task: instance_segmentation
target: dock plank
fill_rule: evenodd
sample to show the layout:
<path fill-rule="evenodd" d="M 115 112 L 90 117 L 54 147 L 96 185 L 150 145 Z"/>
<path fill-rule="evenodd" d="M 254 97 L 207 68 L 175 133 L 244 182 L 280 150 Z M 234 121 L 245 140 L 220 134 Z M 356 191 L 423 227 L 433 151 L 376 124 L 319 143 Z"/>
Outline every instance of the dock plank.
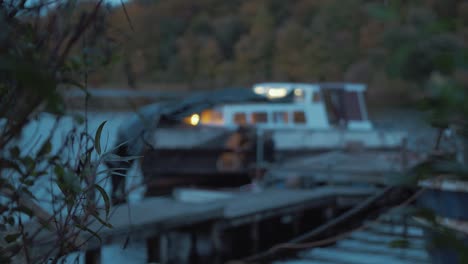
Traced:
<path fill-rule="evenodd" d="M 404 236 L 423 238 L 424 234 L 423 230 L 421 228 L 413 226 L 405 226 L 397 224 L 391 224 L 385 223 L 373 222 L 368 224 L 368 228 L 376 233 L 389 234 Z"/>
<path fill-rule="evenodd" d="M 366 197 L 377 192 L 379 188 L 369 187 L 348 187 L 329 186 L 306 190 L 279 189 L 267 190 L 256 193 L 236 193 L 229 197 L 217 200 L 209 200 L 205 202 L 185 202 L 170 198 L 158 197 L 144 199 L 138 203 L 120 205 L 111 208 L 109 223 L 114 227 L 108 228 L 94 220 L 89 228 L 99 234 L 100 240 L 90 234 L 83 231 L 80 241 L 87 241 L 82 250 L 93 250 L 107 244 L 122 243 L 129 239 L 133 241 L 143 241 L 167 231 L 191 226 L 212 221 L 237 221 L 241 224 L 246 224 L 260 214 L 265 218 L 283 214 L 289 210 L 297 210 L 298 206 L 302 208 L 318 205 L 323 205 L 325 201 L 329 202 L 339 198 Z M 54 245 L 56 235 L 45 229 L 40 234 L 41 238 L 47 238 L 48 242 L 42 244 L 40 251 Z M 38 224 L 33 222 L 29 224 L 37 228 Z"/>
<path fill-rule="evenodd" d="M 358 231 L 360 232 L 351 233 L 350 238 L 361 241 L 365 241 L 371 243 L 384 244 L 388 245 L 393 241 L 402 239 L 402 236 L 396 235 L 391 236 L 387 235 L 378 234 L 368 231 Z M 424 241 L 425 240 L 421 239 L 412 238 L 410 243 L 416 247 L 422 248 L 424 245 Z"/>
<path fill-rule="evenodd" d="M 81 241 L 87 241 L 84 248 L 87 250 L 95 249 L 107 244 L 118 243 L 122 243 L 128 239 L 135 241 L 141 241 L 159 234 L 171 228 L 189 226 L 221 216 L 222 214 L 223 205 L 219 203 L 196 204 L 179 202 L 172 199 L 155 197 L 145 199 L 137 204 L 125 204 L 117 206 L 111 209 L 111 213 L 108 221 L 112 226 L 112 228 L 106 227 L 97 221 L 93 221 L 88 228 L 100 235 L 98 240 L 94 235 L 87 233 L 82 233 Z"/>
<path fill-rule="evenodd" d="M 390 255 L 377 253 L 373 254 L 365 252 L 349 252 L 341 250 L 337 248 L 318 248 L 308 252 L 303 255 L 303 257 L 310 258 L 324 259 L 332 261 L 336 263 L 340 263 L 373 264 L 377 263 L 396 264 L 413 264 L 417 262 L 412 259 L 405 259 Z"/>
<path fill-rule="evenodd" d="M 337 243 L 336 248 L 344 250 L 350 250 L 380 254 L 387 254 L 405 258 L 414 259 L 418 260 L 422 262 L 427 261 L 429 256 L 426 251 L 420 249 L 410 248 L 393 248 L 388 245 L 383 245 L 367 243 L 362 242 L 353 240 L 344 240 Z"/>
<path fill-rule="evenodd" d="M 286 260 L 282 261 L 278 261 L 272 263 L 274 264 L 334 264 L 334 262 L 332 262 L 321 260 Z"/>
<path fill-rule="evenodd" d="M 267 190 L 259 193 L 249 194 L 228 201 L 224 210 L 224 217 L 229 219 L 248 215 L 295 205 L 300 204 L 320 203 L 320 199 L 324 199 L 329 197 L 364 196 L 368 196 L 376 193 L 378 189 L 370 187 L 359 187 L 327 186 L 309 190 Z"/>
<path fill-rule="evenodd" d="M 363 264 L 386 263 L 392 264 L 429 263 L 429 255 L 424 246 L 424 241 L 422 236 L 422 229 L 415 226 L 411 226 L 413 236 L 405 237 L 402 232 L 404 228 L 405 221 L 404 217 L 393 214 L 382 215 L 376 222 L 367 222 L 363 230 L 359 230 L 352 233 L 344 239 L 329 247 L 316 248 L 300 251 L 295 259 L 281 261 L 276 263 L 288 264 L 301 263 L 312 263 L 335 264 Z M 391 241 L 406 239 L 409 243 L 408 247 L 402 248 L 395 248 L 390 245 Z M 386 222 L 382 223 L 382 219 L 390 219 L 395 220 L 395 225 L 390 225 Z"/>

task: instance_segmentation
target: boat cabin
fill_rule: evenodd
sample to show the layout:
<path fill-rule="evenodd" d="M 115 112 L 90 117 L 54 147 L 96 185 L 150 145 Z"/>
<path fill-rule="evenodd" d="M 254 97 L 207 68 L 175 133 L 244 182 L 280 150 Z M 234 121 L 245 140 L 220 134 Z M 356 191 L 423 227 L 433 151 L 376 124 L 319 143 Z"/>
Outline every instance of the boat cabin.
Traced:
<path fill-rule="evenodd" d="M 316 84 L 296 83 L 260 83 L 252 87 L 253 92 L 268 99 L 264 102 L 250 102 L 219 105 L 213 108 L 204 110 L 199 113 L 195 113 L 185 119 L 185 123 L 193 125 L 233 127 L 244 125 L 254 126 L 267 129 L 291 129 L 324 130 L 338 128 L 352 130 L 372 130 L 372 125 L 368 118 L 364 95 L 367 86 L 362 84 L 340 83 L 320 83 Z"/>

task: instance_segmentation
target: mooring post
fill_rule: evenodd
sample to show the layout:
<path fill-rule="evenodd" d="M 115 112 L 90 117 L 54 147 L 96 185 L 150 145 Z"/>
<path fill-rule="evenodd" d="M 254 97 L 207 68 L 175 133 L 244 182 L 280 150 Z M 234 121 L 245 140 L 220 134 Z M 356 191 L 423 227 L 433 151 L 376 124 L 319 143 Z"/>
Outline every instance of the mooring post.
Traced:
<path fill-rule="evenodd" d="M 257 131 L 257 138 L 256 142 L 257 152 L 257 167 L 263 163 L 264 159 L 264 152 L 263 154 L 264 147 L 263 149 L 264 141 L 264 132 L 262 129 L 258 128 Z"/>
<path fill-rule="evenodd" d="M 401 148 L 401 162 L 402 169 L 403 171 L 407 169 L 409 163 L 408 159 L 407 144 L 407 137 L 404 137 L 402 141 Z"/>
<path fill-rule="evenodd" d="M 222 223 L 215 223 L 211 228 L 210 238 L 213 249 L 213 254 L 214 254 L 212 263 L 216 264 L 220 264 L 223 263 L 223 254 L 225 249 L 224 246 L 221 233 L 222 232 L 224 227 Z"/>
<path fill-rule="evenodd" d="M 158 236 L 154 237 L 152 237 L 147 239 L 146 241 L 147 261 L 149 263 L 156 263 L 160 261 L 160 237 Z"/>
<path fill-rule="evenodd" d="M 85 264 L 101 264 L 101 248 L 96 248 L 98 249 L 87 250 L 85 253 Z"/>
<path fill-rule="evenodd" d="M 251 225 L 251 237 L 253 244 L 252 250 L 252 254 L 257 254 L 255 253 L 259 252 L 260 241 L 259 228 L 259 221 L 255 220 L 254 221 Z"/>
<path fill-rule="evenodd" d="M 301 226 L 302 211 L 299 211 L 294 214 L 293 223 L 293 235 L 296 236 L 299 234 Z"/>

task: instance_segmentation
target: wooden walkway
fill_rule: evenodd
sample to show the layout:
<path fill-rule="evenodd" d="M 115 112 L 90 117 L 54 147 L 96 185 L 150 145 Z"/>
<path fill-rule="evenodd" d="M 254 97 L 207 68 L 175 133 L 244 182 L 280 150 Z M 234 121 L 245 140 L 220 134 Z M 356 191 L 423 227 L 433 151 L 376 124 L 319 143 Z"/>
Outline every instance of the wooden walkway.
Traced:
<path fill-rule="evenodd" d="M 157 197 L 144 199 L 139 204 L 121 205 L 113 208 L 109 221 L 113 228 L 102 227 L 98 222 L 90 229 L 98 231 L 103 243 L 107 244 L 124 241 L 130 237 L 133 240 L 142 240 L 162 233 L 170 229 L 186 227 L 209 221 L 226 221 L 230 223 L 249 222 L 254 215 L 257 221 L 270 217 L 287 213 L 296 210 L 322 206 L 349 198 L 364 198 L 376 193 L 377 189 L 368 187 L 333 187 L 327 186 L 309 190 L 267 190 L 257 193 L 235 193 L 230 197 L 203 203 L 184 202 L 168 198 L 161 198 Z M 90 241 L 85 248 L 90 249 L 102 246 L 99 241 L 89 236 Z"/>
<path fill-rule="evenodd" d="M 392 214 L 387 214 L 372 222 L 368 222 L 363 229 L 353 232 L 343 240 L 338 241 L 335 245 L 328 247 L 316 248 L 300 252 L 297 258 L 275 262 L 275 264 L 376 264 L 380 263 L 391 264 L 408 264 L 429 263 L 429 256 L 425 249 L 424 243 L 423 230 L 413 222 L 405 220 L 398 215 Z M 390 246 L 398 241 L 408 241 L 407 247 L 398 248 Z"/>
<path fill-rule="evenodd" d="M 246 226 L 276 217 L 280 217 L 316 208 L 325 208 L 329 206 L 341 207 L 350 207 L 349 201 L 356 203 L 376 193 L 379 189 L 371 187 L 339 187 L 327 186 L 308 190 L 277 189 L 267 190 L 256 193 L 239 192 L 235 193 L 224 193 L 221 198 L 204 201 L 182 201 L 167 197 L 161 197 L 147 198 L 138 203 L 121 205 L 111 208 L 109 223 L 114 227 L 110 228 L 106 227 L 96 221 L 90 225 L 90 229 L 99 234 L 100 240 L 91 234 L 83 232 L 80 241 L 86 241 L 82 249 L 88 251 L 87 263 L 99 263 L 100 249 L 103 245 L 119 243 L 123 245 L 128 241 L 143 241 L 156 240 L 168 233 L 179 230 L 194 230 L 200 225 L 211 227 L 213 230 L 222 226 L 222 229 L 246 225 Z M 53 247 L 57 247 L 55 235 L 44 228 L 36 241 L 48 241 L 38 248 L 36 253 L 45 252 Z M 28 227 L 37 227 L 36 223 Z M 341 201 L 349 202 L 340 205 Z M 155 245 L 147 245 L 150 249 Z M 159 250 L 161 245 L 156 245 Z"/>

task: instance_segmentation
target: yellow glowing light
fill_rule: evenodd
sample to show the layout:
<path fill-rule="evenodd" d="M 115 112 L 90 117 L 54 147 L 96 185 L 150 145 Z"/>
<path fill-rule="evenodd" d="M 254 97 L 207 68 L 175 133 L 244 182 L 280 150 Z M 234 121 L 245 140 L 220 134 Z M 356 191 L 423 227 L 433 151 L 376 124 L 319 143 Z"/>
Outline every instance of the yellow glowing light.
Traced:
<path fill-rule="evenodd" d="M 301 89 L 295 89 L 294 91 L 294 95 L 300 97 L 303 95 L 303 90 Z"/>
<path fill-rule="evenodd" d="M 268 91 L 268 97 L 273 98 L 280 98 L 286 96 L 288 91 L 284 88 L 270 88 Z"/>
<path fill-rule="evenodd" d="M 193 114 L 190 118 L 190 124 L 194 126 L 198 125 L 198 124 L 200 120 L 200 116 L 197 114 Z"/>
<path fill-rule="evenodd" d="M 266 93 L 266 89 L 262 86 L 258 86 L 253 89 L 255 91 L 253 92 L 259 95 L 262 95 Z"/>

